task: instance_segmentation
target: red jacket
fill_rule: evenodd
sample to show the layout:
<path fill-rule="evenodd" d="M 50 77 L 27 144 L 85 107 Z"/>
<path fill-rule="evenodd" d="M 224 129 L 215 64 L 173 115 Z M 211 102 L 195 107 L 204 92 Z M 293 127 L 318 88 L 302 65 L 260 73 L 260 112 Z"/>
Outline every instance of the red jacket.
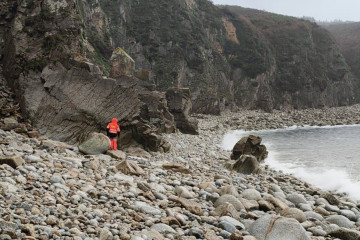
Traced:
<path fill-rule="evenodd" d="M 113 118 L 111 122 L 107 125 L 107 132 L 111 134 L 119 134 L 120 132 L 120 128 L 118 124 L 117 125 L 118 120 L 115 118 Z"/>

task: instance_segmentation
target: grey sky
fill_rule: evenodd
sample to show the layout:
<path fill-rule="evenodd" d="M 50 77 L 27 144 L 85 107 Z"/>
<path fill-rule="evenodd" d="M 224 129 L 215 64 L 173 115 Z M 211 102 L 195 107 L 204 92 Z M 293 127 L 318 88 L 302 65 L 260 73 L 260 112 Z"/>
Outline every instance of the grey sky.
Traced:
<path fill-rule="evenodd" d="M 281 14 L 286 15 L 298 17 L 308 16 L 309 17 L 313 17 L 317 20 L 324 21 L 331 21 L 335 20 L 350 21 L 360 21 L 360 0 L 212 0 L 213 4 L 232 5 L 237 5 L 248 8 L 253 8 Z"/>

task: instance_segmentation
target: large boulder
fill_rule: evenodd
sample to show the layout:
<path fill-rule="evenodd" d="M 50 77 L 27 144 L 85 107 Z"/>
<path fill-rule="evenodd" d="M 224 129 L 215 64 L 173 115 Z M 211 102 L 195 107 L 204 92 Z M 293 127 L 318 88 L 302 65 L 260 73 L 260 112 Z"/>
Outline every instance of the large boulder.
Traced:
<path fill-rule="evenodd" d="M 115 78 L 117 78 L 123 76 L 131 75 L 134 73 L 135 69 L 135 61 L 121 48 L 119 47 L 114 50 L 110 59 L 111 65 L 110 77 Z"/>
<path fill-rule="evenodd" d="M 307 234 L 305 230 L 299 222 L 295 219 L 268 215 L 264 215 L 253 223 L 250 227 L 249 233 L 254 236 L 259 240 L 309 240 L 311 239 Z"/>
<path fill-rule="evenodd" d="M 261 141 L 262 141 L 261 137 L 252 135 L 247 136 L 243 137 L 234 145 L 232 152 L 231 157 L 231 159 L 236 160 L 242 155 L 246 154 L 255 156 L 259 163 L 260 162 L 262 161 L 267 157 L 268 153 L 266 147 L 263 145 L 261 145 Z"/>
<path fill-rule="evenodd" d="M 166 98 L 169 110 L 173 115 L 176 123 L 176 127 L 183 133 L 188 134 L 193 134 L 198 135 L 198 122 L 195 118 L 191 118 L 189 115 L 192 109 L 192 105 L 190 95 L 190 90 L 187 88 L 169 88 L 166 93 Z"/>
<path fill-rule="evenodd" d="M 105 135 L 101 133 L 92 132 L 86 140 L 79 145 L 79 151 L 85 154 L 91 155 L 95 155 L 105 153 L 110 147 L 110 139 Z"/>

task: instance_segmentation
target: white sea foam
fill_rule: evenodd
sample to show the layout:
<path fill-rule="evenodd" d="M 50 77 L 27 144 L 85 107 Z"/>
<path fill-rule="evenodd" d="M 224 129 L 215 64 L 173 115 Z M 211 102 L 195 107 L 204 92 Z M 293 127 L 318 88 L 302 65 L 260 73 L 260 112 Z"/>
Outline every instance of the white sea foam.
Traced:
<path fill-rule="evenodd" d="M 280 158 L 284 159 L 284 153 L 277 152 L 276 147 L 270 138 L 263 141 L 269 152 L 269 155 L 265 162 L 267 164 L 273 169 L 282 171 L 285 173 L 291 174 L 296 177 L 313 185 L 322 189 L 330 191 L 345 192 L 353 199 L 360 200 L 360 182 L 358 178 L 352 178 L 346 170 L 345 168 L 336 168 L 329 166 L 328 170 L 323 167 L 314 167 L 319 164 L 313 164 L 310 168 L 308 163 L 304 163 L 301 161 L 296 161 L 299 155 L 294 155 L 290 152 L 291 154 L 288 161 L 279 161 Z M 282 129 L 271 130 L 251 131 L 237 130 L 229 132 L 224 135 L 221 145 L 223 149 L 230 151 L 239 139 L 250 134 L 260 135 L 266 133 L 268 136 L 268 133 L 274 132 L 304 129 L 304 130 L 320 128 L 324 129 L 329 128 L 358 127 L 360 125 L 353 125 L 349 126 L 325 126 L 321 127 L 305 126 L 300 127 L 296 126 L 289 127 Z M 350 163 L 347 161 L 347 167 L 351 167 Z M 338 159 L 334 161 L 342 161 Z M 347 169 L 351 171 L 353 169 Z M 323 157 L 326 156 L 324 153 Z M 282 144 L 288 143 L 286 142 Z"/>
<path fill-rule="evenodd" d="M 360 182 L 353 181 L 345 170 L 333 169 L 324 170 L 322 169 L 307 169 L 303 167 L 298 167 L 294 164 L 289 163 L 285 164 L 281 163 L 276 160 L 276 153 L 270 153 L 268 158 L 266 159 L 266 163 L 273 169 L 286 173 L 291 174 L 296 177 L 315 186 L 325 190 L 339 192 L 344 192 L 349 195 L 349 197 L 360 201 Z"/>

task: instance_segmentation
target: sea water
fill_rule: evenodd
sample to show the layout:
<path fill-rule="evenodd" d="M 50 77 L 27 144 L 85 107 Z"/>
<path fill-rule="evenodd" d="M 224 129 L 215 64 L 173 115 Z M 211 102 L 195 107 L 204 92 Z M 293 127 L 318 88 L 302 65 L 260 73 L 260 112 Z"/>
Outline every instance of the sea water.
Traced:
<path fill-rule="evenodd" d="M 281 170 L 320 188 L 326 190 L 346 193 L 352 198 L 356 200 L 360 200 L 360 125 L 351 125 L 349 126 L 301 127 L 292 127 L 274 130 L 248 131 L 238 130 L 227 133 L 223 138 L 222 143 L 222 147 L 227 150 L 231 150 L 237 141 L 242 137 L 251 134 L 262 137 L 262 142 L 267 148 L 269 154 L 264 163 L 276 170 Z"/>

